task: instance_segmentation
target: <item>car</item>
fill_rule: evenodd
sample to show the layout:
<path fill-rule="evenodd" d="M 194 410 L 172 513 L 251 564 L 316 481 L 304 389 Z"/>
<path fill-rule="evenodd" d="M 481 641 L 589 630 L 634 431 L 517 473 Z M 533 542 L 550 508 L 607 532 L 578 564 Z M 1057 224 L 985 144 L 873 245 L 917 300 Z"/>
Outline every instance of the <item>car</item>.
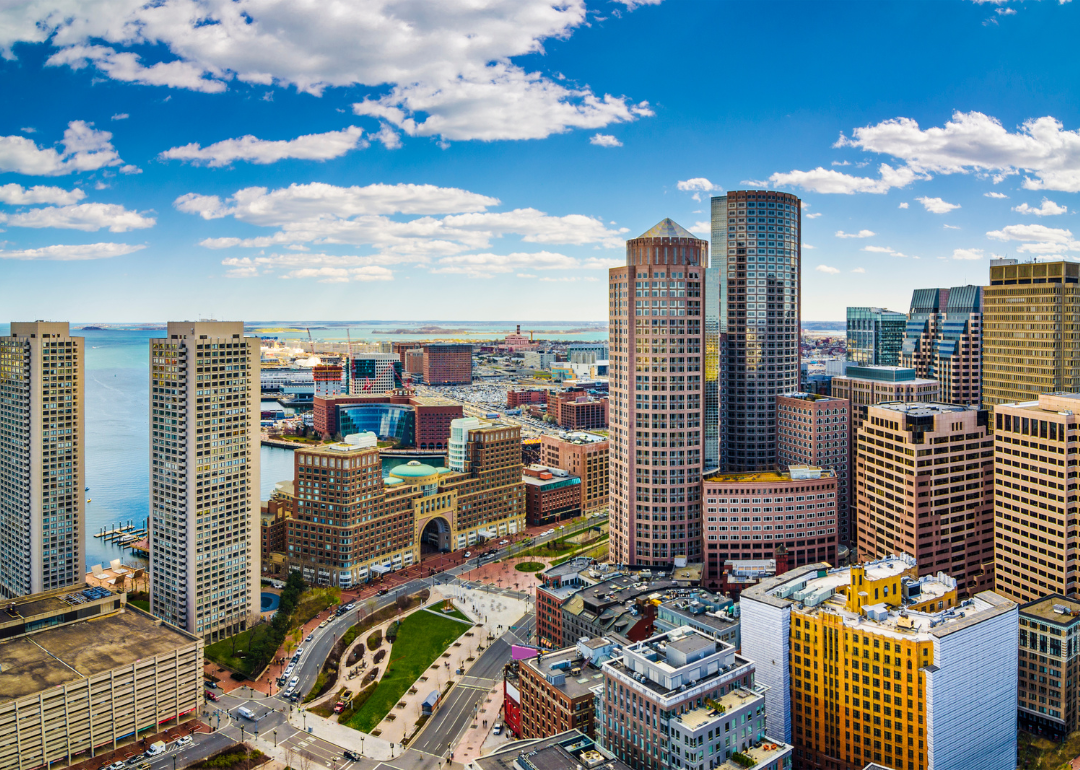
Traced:
<path fill-rule="evenodd" d="M 293 688 L 298 684 L 299 678 L 295 676 L 290 680 L 289 684 L 290 688 Z"/>
<path fill-rule="evenodd" d="M 493 734 L 496 735 L 501 735 L 502 729 L 502 725 L 500 724 L 496 724 L 493 729 Z"/>
<path fill-rule="evenodd" d="M 186 748 L 194 744 L 193 738 L 189 735 L 184 735 L 186 736 L 182 736 L 175 741 L 175 745 L 177 749 L 181 749 Z"/>
<path fill-rule="evenodd" d="M 294 692 L 294 690 L 291 686 L 282 693 L 282 697 L 287 700 L 291 699 Z"/>
<path fill-rule="evenodd" d="M 144 761 L 144 756 L 141 754 L 137 754 L 127 759 L 125 765 L 130 768 L 143 763 Z"/>
<path fill-rule="evenodd" d="M 120 761 L 117 761 L 103 768 L 103 770 L 122 770 L 125 766 L 124 762 Z"/>
<path fill-rule="evenodd" d="M 206 698 L 213 702 L 218 702 L 220 697 L 211 691 L 207 690 L 205 693 Z"/>
<path fill-rule="evenodd" d="M 346 749 L 343 753 L 344 759 L 351 761 L 359 761 L 362 759 L 362 755 L 350 749 Z"/>
<path fill-rule="evenodd" d="M 283 676 L 286 677 L 290 676 L 295 668 L 295 663 L 290 663 L 286 668 Z"/>
<path fill-rule="evenodd" d="M 206 679 L 205 684 L 206 688 L 211 689 L 219 689 L 219 685 L 215 682 L 210 681 Z"/>
<path fill-rule="evenodd" d="M 298 660 L 301 656 L 303 652 L 304 648 L 302 647 L 298 647 L 293 657 L 294 660 Z"/>
<path fill-rule="evenodd" d="M 467 551 L 464 553 L 464 557 L 466 558 L 470 558 L 472 555 L 473 554 L 469 551 Z"/>
<path fill-rule="evenodd" d="M 508 545 L 510 541 L 505 539 L 499 542 L 499 545 L 502 546 Z"/>
<path fill-rule="evenodd" d="M 346 705 L 344 701 L 338 701 L 333 708 L 333 713 L 338 714 L 342 713 L 345 709 Z"/>
<path fill-rule="evenodd" d="M 311 642 L 313 638 L 314 634 L 312 633 L 305 638 L 305 643 Z"/>
<path fill-rule="evenodd" d="M 559 530 L 563 530 L 566 528 L 565 525 L 559 525 L 558 528 Z"/>
<path fill-rule="evenodd" d="M 327 626 L 328 622 L 327 620 L 324 620 L 319 624 L 318 628 L 323 628 Z"/>
<path fill-rule="evenodd" d="M 349 611 L 353 609 L 355 607 L 355 603 L 349 603 L 345 608 L 344 607 L 345 611 Z"/>
<path fill-rule="evenodd" d="M 277 678 L 276 682 L 279 688 L 283 687 L 287 680 L 287 676 L 283 674 Z"/>
<path fill-rule="evenodd" d="M 388 593 L 388 589 L 384 587 L 385 588 L 382 588 L 377 591 L 377 595 L 380 596 L 386 595 Z"/>

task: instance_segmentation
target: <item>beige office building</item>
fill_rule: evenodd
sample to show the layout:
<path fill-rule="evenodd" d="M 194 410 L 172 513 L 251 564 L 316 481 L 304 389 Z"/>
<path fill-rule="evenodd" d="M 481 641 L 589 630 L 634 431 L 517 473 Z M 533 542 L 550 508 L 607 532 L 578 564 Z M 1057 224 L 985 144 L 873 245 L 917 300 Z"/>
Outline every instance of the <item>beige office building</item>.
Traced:
<path fill-rule="evenodd" d="M 999 260 L 990 266 L 990 284 L 984 291 L 982 400 L 987 407 L 1035 400 L 1043 393 L 1080 392 L 1080 291 L 1080 264 L 1073 262 L 1056 262 L 1017 264 L 1012 260 Z"/>
<path fill-rule="evenodd" d="M 1037 400 L 1016 404 L 999 404 L 994 412 L 995 466 L 995 557 L 996 591 L 1023 604 L 1051 593 L 1072 595 L 1079 589 L 1074 562 L 1078 555 L 1075 536 L 1080 520 L 1073 478 L 1080 446 L 1080 394 L 1041 394 Z"/>
<path fill-rule="evenodd" d="M 260 344 L 257 338 L 245 337 L 242 322 L 169 322 L 165 338 L 151 339 L 150 406 L 150 553 L 151 609 L 155 615 L 212 643 L 246 629 L 248 616 L 260 610 L 259 383 Z"/>
<path fill-rule="evenodd" d="M 85 586 L 79 590 L 63 589 L 27 596 L 6 604 L 0 616 L 0 765 L 0 770 L 25 770 L 51 765 L 63 766 L 105 754 L 134 743 L 138 736 L 155 733 L 196 716 L 202 702 L 203 646 L 200 639 L 126 604 L 124 595 Z"/>
<path fill-rule="evenodd" d="M 70 336 L 68 322 L 12 322 L 9 336 L 0 337 L 0 597 L 11 598 L 83 582 L 84 573 L 84 468 L 83 338 Z"/>

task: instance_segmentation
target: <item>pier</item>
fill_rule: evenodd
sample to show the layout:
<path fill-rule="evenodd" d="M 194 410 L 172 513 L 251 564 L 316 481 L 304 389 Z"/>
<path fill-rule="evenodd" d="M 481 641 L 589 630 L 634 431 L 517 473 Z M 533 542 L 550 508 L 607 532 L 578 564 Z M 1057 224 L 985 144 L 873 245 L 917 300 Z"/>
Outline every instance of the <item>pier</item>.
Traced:
<path fill-rule="evenodd" d="M 111 529 L 102 528 L 100 532 L 94 534 L 94 537 L 100 538 L 107 542 L 113 542 L 119 545 L 125 545 L 147 537 L 147 529 L 145 525 L 137 526 L 130 520 L 125 524 L 121 522 L 113 525 Z"/>

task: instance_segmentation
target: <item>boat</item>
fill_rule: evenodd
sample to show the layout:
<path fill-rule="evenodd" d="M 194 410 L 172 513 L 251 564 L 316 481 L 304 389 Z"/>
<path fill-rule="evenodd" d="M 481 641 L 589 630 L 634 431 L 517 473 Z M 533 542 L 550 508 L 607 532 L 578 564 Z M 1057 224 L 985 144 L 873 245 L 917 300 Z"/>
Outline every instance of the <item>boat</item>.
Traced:
<path fill-rule="evenodd" d="M 86 486 L 84 489 L 84 491 L 89 491 L 89 486 Z"/>
<path fill-rule="evenodd" d="M 87 504 L 91 503 L 91 498 L 87 498 L 86 501 Z"/>

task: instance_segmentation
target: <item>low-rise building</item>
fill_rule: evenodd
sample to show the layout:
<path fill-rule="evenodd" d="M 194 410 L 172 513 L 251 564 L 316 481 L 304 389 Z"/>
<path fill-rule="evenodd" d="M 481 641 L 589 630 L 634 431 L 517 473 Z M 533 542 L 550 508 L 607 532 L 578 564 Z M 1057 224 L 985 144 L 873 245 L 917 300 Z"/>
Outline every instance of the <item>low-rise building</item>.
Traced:
<path fill-rule="evenodd" d="M 575 729 L 567 732 L 547 738 L 517 741 L 501 746 L 469 763 L 469 770 L 573 770 L 577 768 L 592 770 L 630 770 L 627 765 L 617 759 L 597 742 Z"/>
<path fill-rule="evenodd" d="M 541 437 L 540 463 L 551 468 L 559 468 L 581 478 L 582 488 L 582 511 L 586 513 L 607 508 L 609 493 L 609 443 L 607 437 L 592 433 L 579 431 L 555 435 L 546 434 Z"/>
<path fill-rule="evenodd" d="M 557 565 L 550 567 L 537 575 L 542 584 L 536 587 L 535 609 L 538 644 L 544 648 L 559 648 L 563 646 L 563 629 L 561 608 L 564 603 L 583 587 L 614 577 L 620 573 L 613 573 L 605 569 L 607 565 L 593 566 L 591 559 L 579 557 Z"/>
<path fill-rule="evenodd" d="M 126 597 L 98 587 L 75 590 L 71 587 L 5 601 L 0 618 L 0 770 L 30 768 L 79 762 L 131 743 L 139 732 L 155 732 L 196 717 L 203 700 L 203 640 L 125 603 Z"/>
<path fill-rule="evenodd" d="M 384 440 L 394 439 L 401 446 L 430 450 L 443 450 L 447 448 L 452 421 L 463 416 L 462 404 L 438 397 L 418 396 L 408 391 L 399 391 L 379 394 L 324 397 L 316 396 L 313 402 L 313 427 L 324 438 L 371 431 Z"/>
<path fill-rule="evenodd" d="M 556 356 L 555 352 L 537 351 L 524 352 L 523 364 L 525 368 L 544 370 L 551 366 L 556 360 Z"/>
<path fill-rule="evenodd" d="M 516 408 L 530 404 L 547 404 L 548 390 L 543 388 L 534 388 L 518 389 L 510 388 L 507 391 L 506 407 L 510 409 Z"/>
<path fill-rule="evenodd" d="M 1056 593 L 1019 606 L 1019 661 L 1018 712 L 1020 726 L 1027 731 L 1062 740 L 1080 728 L 1080 601 Z"/>
<path fill-rule="evenodd" d="M 732 761 L 745 770 L 787 770 L 790 766 L 792 746 L 769 737 L 763 689 L 755 684 L 754 662 L 736 653 L 735 648 L 683 626 L 622 648 L 621 654 L 602 664 L 603 682 L 598 689 L 597 728 L 599 741 L 634 770 L 708 770 Z"/>
<path fill-rule="evenodd" d="M 585 431 L 606 428 L 608 424 L 608 397 L 598 397 L 582 387 L 572 387 L 561 391 L 549 392 L 547 404 L 548 408 L 547 412 L 561 427 L 575 431 Z"/>
<path fill-rule="evenodd" d="M 591 640 L 581 640 L 576 645 L 517 662 L 517 674 L 520 691 L 521 738 L 542 738 L 575 729 L 595 738 L 594 717 L 594 698 L 592 690 L 602 679 L 599 665 L 614 652 L 615 646 L 611 640 L 600 638 Z"/>
<path fill-rule="evenodd" d="M 738 609 L 730 597 L 712 593 L 703 589 L 691 589 L 684 591 L 678 591 L 676 596 L 663 599 L 656 599 L 657 607 L 654 628 L 656 632 L 670 631 L 682 627 L 690 627 L 701 634 L 730 645 L 737 650 L 741 648 L 740 627 Z"/>
<path fill-rule="evenodd" d="M 261 540 L 262 562 L 264 570 L 271 560 L 271 553 L 283 553 L 286 549 L 286 520 L 292 516 L 293 507 L 292 502 L 286 498 L 272 498 L 261 505 Z M 291 487 L 292 481 L 280 483 L 287 484 Z"/>
<path fill-rule="evenodd" d="M 581 479 L 561 469 L 552 469 L 539 465 L 533 465 L 523 469 L 522 480 L 525 488 L 527 525 L 531 527 L 544 526 L 580 516 L 582 509 L 581 501 L 582 493 Z"/>
<path fill-rule="evenodd" d="M 795 744 L 795 761 L 803 768 L 822 770 L 858 770 L 871 762 L 913 770 L 977 767 L 983 770 L 1016 770 L 1017 658 L 1010 643 L 1018 634 L 1017 605 L 989 590 L 959 601 L 956 580 L 942 573 L 919 577 L 916 559 L 903 554 L 836 570 L 823 563 L 800 566 L 743 591 L 740 601 L 743 653 L 757 663 L 757 680 L 768 688 L 766 698 L 772 734 Z"/>

